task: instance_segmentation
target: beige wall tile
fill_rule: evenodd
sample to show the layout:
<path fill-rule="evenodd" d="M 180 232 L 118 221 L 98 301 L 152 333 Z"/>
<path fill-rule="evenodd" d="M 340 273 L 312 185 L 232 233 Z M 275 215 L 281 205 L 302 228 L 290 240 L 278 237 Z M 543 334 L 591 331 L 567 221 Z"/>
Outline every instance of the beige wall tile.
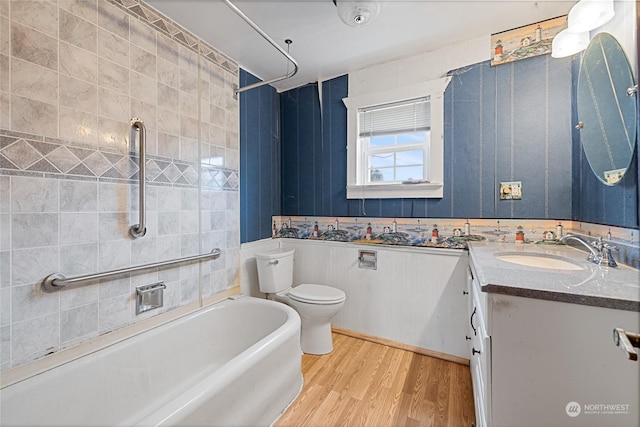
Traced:
<path fill-rule="evenodd" d="M 129 66 L 129 45 L 126 39 L 120 37 L 102 28 L 98 28 L 98 55 L 103 58 L 104 58 L 128 68 Z"/>
<path fill-rule="evenodd" d="M 8 129 L 11 127 L 11 116 L 10 112 L 11 98 L 10 94 L 7 92 L 0 92 L 0 127 Z"/>
<path fill-rule="evenodd" d="M 60 87 L 60 94 L 59 101 L 61 106 L 93 114 L 97 114 L 97 85 L 62 74 L 59 81 Z"/>
<path fill-rule="evenodd" d="M 119 121 L 103 117 L 98 117 L 98 144 L 100 148 L 105 148 L 119 152 L 127 152 L 129 144 L 129 133 L 130 127 L 129 120 L 125 121 Z"/>
<path fill-rule="evenodd" d="M 180 65 L 179 54 L 179 44 L 175 41 L 162 34 L 158 34 L 157 43 L 157 51 L 158 57 L 162 58 L 171 63 L 175 65 Z"/>
<path fill-rule="evenodd" d="M 98 23 L 97 22 L 97 8 L 98 0 L 58 0 L 60 8 L 70 12 L 94 24 Z"/>
<path fill-rule="evenodd" d="M 113 5 L 103 1 L 98 2 L 98 25 L 103 28 L 125 39 L 129 40 L 129 17 L 127 13 Z"/>
<path fill-rule="evenodd" d="M 11 226 L 12 230 L 11 241 L 11 245 L 12 249 L 21 249 L 46 246 L 55 246 L 59 244 L 58 235 L 58 213 L 17 213 L 11 215 Z"/>
<path fill-rule="evenodd" d="M 147 127 L 147 153 L 166 157 L 170 162 L 148 161 L 148 170 L 174 183 L 178 178 L 196 182 L 199 158 L 219 157 L 218 166 L 237 163 L 237 150 L 225 149 L 228 120 L 222 118 L 219 127 L 209 125 L 212 103 L 233 115 L 238 105 L 227 100 L 230 79 L 221 68 L 203 59 L 199 66 L 197 53 L 134 17 L 109 0 L 0 0 L 0 127 L 34 135 L 39 141 L 24 140 L 2 152 L 25 169 L 44 158 L 66 172 L 76 167 L 85 167 L 99 175 L 113 167 L 126 173 L 137 167 L 126 155 L 132 148 L 130 142 L 130 118 L 137 115 Z M 132 241 L 128 235 L 129 226 L 137 221 L 137 185 L 99 181 L 92 177 L 76 175 L 71 180 L 14 176 L 0 178 L 7 211 L 0 215 L 0 280 L 4 288 L 2 313 L 21 311 L 21 317 L 2 316 L 0 332 L 6 352 L 0 352 L 0 370 L 16 366 L 67 345 L 72 345 L 136 321 L 129 277 L 99 284 L 31 300 L 27 291 L 48 274 L 59 272 L 69 275 L 98 271 L 198 253 L 201 240 L 209 247 L 215 242 L 226 251 L 227 238 L 225 232 L 207 232 L 212 221 L 208 212 L 198 211 L 197 189 L 148 185 L 148 238 Z M 200 283 L 198 266 L 161 270 L 162 277 L 170 283 L 165 310 L 193 299 Z M 225 289 L 227 276 L 232 278 L 238 266 L 225 258 L 216 277 Z M 205 202 L 207 206 L 217 204 L 226 212 L 226 194 L 218 191 Z M 135 281 L 161 276 L 154 271 L 149 275 L 135 275 Z M 207 223 L 201 237 L 198 225 L 200 219 Z M 10 287 L 21 287 L 26 292 L 11 294 Z M 34 330 L 43 331 L 44 337 L 30 338 Z M 214 145 L 207 144 L 211 135 L 217 139 Z M 6 190 L 13 181 L 16 191 Z M 209 296 L 211 286 L 202 289 Z M 8 17 L 13 6 L 13 21 Z M 14 214 L 7 210 L 15 204 Z M 239 215 L 237 206 L 231 215 Z M 207 265 L 202 271 L 209 277 Z"/>
<path fill-rule="evenodd" d="M 57 70 L 58 64 L 58 44 L 57 40 L 40 32 L 20 24 L 14 22 L 11 26 L 11 43 L 12 55 L 27 61 L 49 68 L 53 70 Z"/>
<path fill-rule="evenodd" d="M 225 89 L 223 87 L 211 84 L 210 89 L 210 100 L 212 105 L 218 106 L 224 108 L 226 105 L 225 92 L 224 94 Z"/>
<path fill-rule="evenodd" d="M 9 56 L 0 54 L 0 91 L 10 92 L 10 82 L 11 84 L 10 75 L 10 65 Z"/>
<path fill-rule="evenodd" d="M 10 1 L 8 0 L 0 0 L 0 15 L 9 16 L 10 12 Z"/>
<path fill-rule="evenodd" d="M 209 129 L 209 134 L 208 143 L 221 147 L 226 147 L 226 130 L 222 127 L 212 125 Z"/>
<path fill-rule="evenodd" d="M 198 69 L 198 60 L 197 53 L 193 50 L 183 45 L 179 45 L 179 53 L 180 51 L 179 63 L 181 70 L 182 70 L 194 75 L 197 75 Z"/>
<path fill-rule="evenodd" d="M 198 96 L 198 84 L 197 75 L 189 72 L 184 69 L 180 69 L 180 91 L 188 94 L 192 96 Z"/>
<path fill-rule="evenodd" d="M 44 102 L 54 105 L 58 102 L 58 73 L 50 69 L 28 62 L 15 58 L 11 63 L 11 72 L 12 76 L 11 83 L 11 92 L 16 95 Z"/>
<path fill-rule="evenodd" d="M 18 364 L 38 358 L 51 352 L 59 350 L 59 313 L 55 313 L 25 321 L 15 323 L 11 325 L 11 345 L 12 363 Z"/>
<path fill-rule="evenodd" d="M 57 212 L 58 208 L 58 193 L 56 180 L 50 179 L 44 179 L 32 177 L 25 177 L 17 176 L 11 178 L 11 211 L 14 213 L 34 213 Z"/>
<path fill-rule="evenodd" d="M 198 97 L 189 94 L 184 92 L 180 92 L 180 112 L 182 116 L 186 116 L 194 119 L 198 119 Z"/>
<path fill-rule="evenodd" d="M 54 105 L 14 95 L 11 98 L 11 129 L 24 132 L 54 137 L 58 137 L 58 108 Z M 39 120 L 32 120 L 35 116 Z"/>
<path fill-rule="evenodd" d="M 9 19 L 1 15 L 0 20 L 0 54 L 10 55 L 11 53 L 10 47 L 11 33 L 11 27 Z"/>
<path fill-rule="evenodd" d="M 179 91 L 176 89 L 161 83 L 158 83 L 158 104 L 164 108 L 177 109 L 179 108 Z"/>
<path fill-rule="evenodd" d="M 131 118 L 129 102 L 129 96 L 101 87 L 98 90 L 98 112 L 100 116 L 124 122 L 130 120 Z"/>
<path fill-rule="evenodd" d="M 130 92 L 132 97 L 145 102 L 155 104 L 157 103 L 157 87 L 156 80 L 136 72 L 131 72 L 130 77 Z"/>
<path fill-rule="evenodd" d="M 165 133 L 161 132 L 158 132 L 157 137 L 157 155 L 170 158 L 179 158 L 179 140 L 178 136 Z"/>
<path fill-rule="evenodd" d="M 157 51 L 157 45 L 156 38 L 161 37 L 156 30 L 155 30 L 148 25 L 138 20 L 132 19 L 134 20 L 130 20 L 130 42 L 135 45 L 155 55 Z"/>
<path fill-rule="evenodd" d="M 150 136 L 150 131 L 157 128 L 156 115 L 156 103 L 147 103 L 133 97 L 131 100 L 131 116 L 141 119 L 145 123 L 147 134 L 147 148 L 151 147 L 151 143 L 155 139 Z"/>
<path fill-rule="evenodd" d="M 93 146 L 97 146 L 98 131 L 97 128 L 97 115 L 64 107 L 60 107 L 59 116 L 60 129 L 59 132 L 59 137 L 68 140 L 81 142 Z"/>
<path fill-rule="evenodd" d="M 118 91 L 123 93 L 128 94 L 129 90 L 129 69 L 112 62 L 101 57 L 98 57 L 98 84 L 103 87 Z"/>
<path fill-rule="evenodd" d="M 181 118 L 181 124 L 180 133 L 181 137 L 189 138 L 192 139 L 197 140 L 198 136 L 198 119 L 182 115 Z"/>
<path fill-rule="evenodd" d="M 47 0 L 13 0 L 11 3 L 11 19 L 21 23 L 48 35 L 54 37 L 58 37 L 58 12 L 56 4 Z"/>
<path fill-rule="evenodd" d="M 180 113 L 174 109 L 170 110 L 163 108 L 158 108 L 157 112 L 158 122 L 158 131 L 166 133 L 173 135 L 180 135 Z"/>
<path fill-rule="evenodd" d="M 130 48 L 130 68 L 134 71 L 136 71 L 150 78 L 155 79 L 156 77 L 156 58 L 155 54 L 133 45 Z"/>
<path fill-rule="evenodd" d="M 157 69 L 158 81 L 161 83 L 176 89 L 180 88 L 180 71 L 178 66 L 161 58 L 158 58 L 157 65 Z"/>
<path fill-rule="evenodd" d="M 73 14 L 62 9 L 60 11 L 60 39 L 76 46 L 87 50 L 94 53 L 97 53 L 97 29 L 96 25 Z"/>
<path fill-rule="evenodd" d="M 60 56 L 60 72 L 79 79 L 92 83 L 97 83 L 97 55 L 85 50 L 63 42 L 59 42 Z"/>

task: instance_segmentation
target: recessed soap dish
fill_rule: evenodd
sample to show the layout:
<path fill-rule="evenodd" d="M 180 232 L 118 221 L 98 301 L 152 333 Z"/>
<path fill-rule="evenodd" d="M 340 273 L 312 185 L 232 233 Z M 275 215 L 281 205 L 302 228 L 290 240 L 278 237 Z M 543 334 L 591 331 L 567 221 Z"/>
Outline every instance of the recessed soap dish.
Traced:
<path fill-rule="evenodd" d="M 156 283 L 136 287 L 136 316 L 142 313 L 153 309 L 163 307 L 163 292 L 166 287 L 165 282 L 161 281 Z"/>

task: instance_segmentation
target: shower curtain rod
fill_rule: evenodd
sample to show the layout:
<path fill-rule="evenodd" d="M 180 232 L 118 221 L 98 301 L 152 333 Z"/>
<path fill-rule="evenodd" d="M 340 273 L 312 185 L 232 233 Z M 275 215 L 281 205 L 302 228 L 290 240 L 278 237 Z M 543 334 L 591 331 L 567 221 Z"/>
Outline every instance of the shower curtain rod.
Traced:
<path fill-rule="evenodd" d="M 268 42 L 287 58 L 294 66 L 293 70 L 282 76 L 268 80 L 255 83 L 241 87 L 234 86 L 234 98 L 237 98 L 237 95 L 242 92 L 269 84 L 277 82 L 294 76 L 298 70 L 298 65 L 294 58 L 291 57 L 287 51 L 286 51 L 280 46 L 248 17 L 229 0 L 223 0 L 223 2 L 247 23 Z"/>

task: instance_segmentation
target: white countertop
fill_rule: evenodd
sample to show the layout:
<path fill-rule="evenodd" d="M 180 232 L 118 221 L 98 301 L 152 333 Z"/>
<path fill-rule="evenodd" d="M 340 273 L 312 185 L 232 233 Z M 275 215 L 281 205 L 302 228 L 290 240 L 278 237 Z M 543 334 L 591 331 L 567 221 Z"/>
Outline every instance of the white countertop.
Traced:
<path fill-rule="evenodd" d="M 483 242 L 469 242 L 470 257 L 477 277 L 484 292 L 518 296 L 640 312 L 640 271 L 620 264 L 617 268 L 594 264 L 586 260 L 587 252 L 564 245 L 548 245 Z M 579 266 L 580 270 L 564 270 L 543 268 L 516 264 L 498 259 L 495 255 L 500 253 L 517 254 L 539 254 L 553 258 L 568 261 Z"/>

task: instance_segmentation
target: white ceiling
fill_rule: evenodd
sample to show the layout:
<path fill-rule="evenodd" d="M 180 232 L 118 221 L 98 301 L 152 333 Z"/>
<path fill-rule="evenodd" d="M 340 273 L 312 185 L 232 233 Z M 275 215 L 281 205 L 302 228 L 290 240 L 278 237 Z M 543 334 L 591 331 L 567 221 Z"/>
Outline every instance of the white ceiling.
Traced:
<path fill-rule="evenodd" d="M 381 13 L 377 20 L 364 27 L 356 28 L 349 27 L 340 20 L 332 0 L 232 0 L 250 19 L 286 50 L 285 39 L 291 39 L 290 54 L 298 62 L 300 69 L 294 77 L 272 84 L 280 92 L 311 82 L 331 78 L 373 65 L 421 53 L 432 51 L 463 41 L 499 32 L 566 14 L 576 1 L 556 0 L 384 0 Z M 146 0 L 149 4 L 202 39 L 238 62 L 242 68 L 265 80 L 287 74 L 288 60 L 269 44 L 220 0 Z"/>

